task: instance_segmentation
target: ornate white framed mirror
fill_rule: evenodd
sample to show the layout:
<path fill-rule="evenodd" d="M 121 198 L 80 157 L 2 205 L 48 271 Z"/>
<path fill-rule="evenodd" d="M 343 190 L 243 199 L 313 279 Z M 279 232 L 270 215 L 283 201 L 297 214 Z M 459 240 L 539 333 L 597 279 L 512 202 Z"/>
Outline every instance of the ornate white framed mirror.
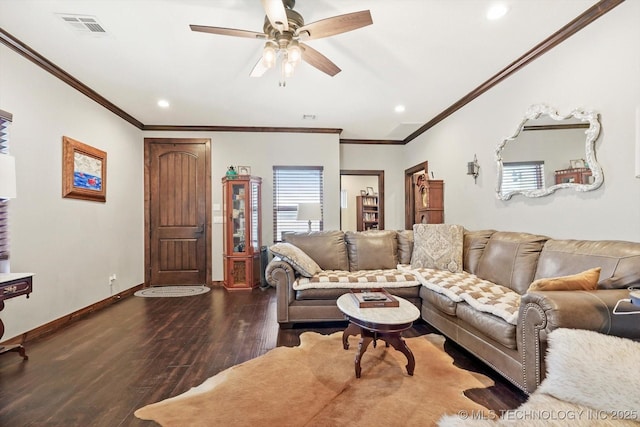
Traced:
<path fill-rule="evenodd" d="M 596 158 L 595 143 L 600 133 L 599 113 L 577 109 L 566 115 L 561 115 L 554 109 L 544 104 L 535 104 L 530 107 L 513 135 L 508 137 L 498 144 L 495 154 L 497 165 L 497 180 L 496 193 L 499 200 L 509 200 L 514 194 L 521 194 L 526 197 L 540 197 L 549 195 L 557 190 L 566 188 L 581 192 L 593 191 L 602 185 L 604 178 L 602 169 Z"/>

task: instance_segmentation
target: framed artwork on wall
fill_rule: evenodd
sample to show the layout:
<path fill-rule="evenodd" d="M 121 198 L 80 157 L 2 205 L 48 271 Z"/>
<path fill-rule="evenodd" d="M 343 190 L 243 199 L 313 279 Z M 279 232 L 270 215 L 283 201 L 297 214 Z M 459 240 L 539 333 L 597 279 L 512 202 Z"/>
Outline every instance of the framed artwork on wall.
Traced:
<path fill-rule="evenodd" d="M 63 135 L 63 154 L 62 177 L 63 197 L 102 202 L 106 202 L 106 185 L 107 153 L 103 151 Z"/>

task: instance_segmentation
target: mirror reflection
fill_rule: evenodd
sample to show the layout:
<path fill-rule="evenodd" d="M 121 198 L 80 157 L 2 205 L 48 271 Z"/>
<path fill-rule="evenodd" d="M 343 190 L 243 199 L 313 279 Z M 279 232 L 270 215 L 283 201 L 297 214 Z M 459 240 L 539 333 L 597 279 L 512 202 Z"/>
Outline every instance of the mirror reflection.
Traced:
<path fill-rule="evenodd" d="M 527 197 L 539 197 L 548 195 L 561 188 L 572 188 L 578 191 L 590 191 L 599 187 L 603 180 L 601 168 L 595 158 L 595 141 L 599 134 L 600 127 L 597 113 L 577 110 L 566 116 L 560 116 L 552 109 L 543 104 L 532 106 L 517 129 L 514 135 L 501 142 L 496 150 L 496 158 L 498 165 L 498 176 L 497 195 L 499 199 L 508 200 L 515 194 L 521 194 Z"/>

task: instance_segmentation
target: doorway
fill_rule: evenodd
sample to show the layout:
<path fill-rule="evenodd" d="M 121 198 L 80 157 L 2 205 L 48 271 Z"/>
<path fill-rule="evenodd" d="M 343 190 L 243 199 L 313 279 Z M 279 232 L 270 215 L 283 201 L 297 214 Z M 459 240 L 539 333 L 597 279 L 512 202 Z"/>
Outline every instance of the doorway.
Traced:
<path fill-rule="evenodd" d="M 210 139 L 144 138 L 145 182 L 145 282 L 146 286 L 210 284 L 212 275 L 211 268 L 211 182 Z"/>
<path fill-rule="evenodd" d="M 405 170 L 405 229 L 409 230 L 413 229 L 413 225 L 421 221 L 416 221 L 416 195 L 414 187 L 414 176 L 418 174 L 427 175 L 428 173 L 428 161 L 419 164 Z"/>
<path fill-rule="evenodd" d="M 361 191 L 366 191 L 369 186 L 373 192 L 378 194 L 379 214 L 378 225 L 378 229 L 384 230 L 384 170 L 341 170 L 340 196 L 341 218 L 340 223 L 342 231 L 356 231 L 356 196 L 361 195 Z"/>

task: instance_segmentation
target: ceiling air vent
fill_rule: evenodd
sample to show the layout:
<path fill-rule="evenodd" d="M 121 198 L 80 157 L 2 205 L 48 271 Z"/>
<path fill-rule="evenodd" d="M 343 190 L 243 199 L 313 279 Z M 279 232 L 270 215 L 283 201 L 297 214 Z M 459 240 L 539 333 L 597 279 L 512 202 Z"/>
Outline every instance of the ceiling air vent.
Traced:
<path fill-rule="evenodd" d="M 99 22 L 95 16 L 87 15 L 65 14 L 57 14 L 74 32 L 82 34 L 105 35 L 107 34 L 105 29 Z"/>

